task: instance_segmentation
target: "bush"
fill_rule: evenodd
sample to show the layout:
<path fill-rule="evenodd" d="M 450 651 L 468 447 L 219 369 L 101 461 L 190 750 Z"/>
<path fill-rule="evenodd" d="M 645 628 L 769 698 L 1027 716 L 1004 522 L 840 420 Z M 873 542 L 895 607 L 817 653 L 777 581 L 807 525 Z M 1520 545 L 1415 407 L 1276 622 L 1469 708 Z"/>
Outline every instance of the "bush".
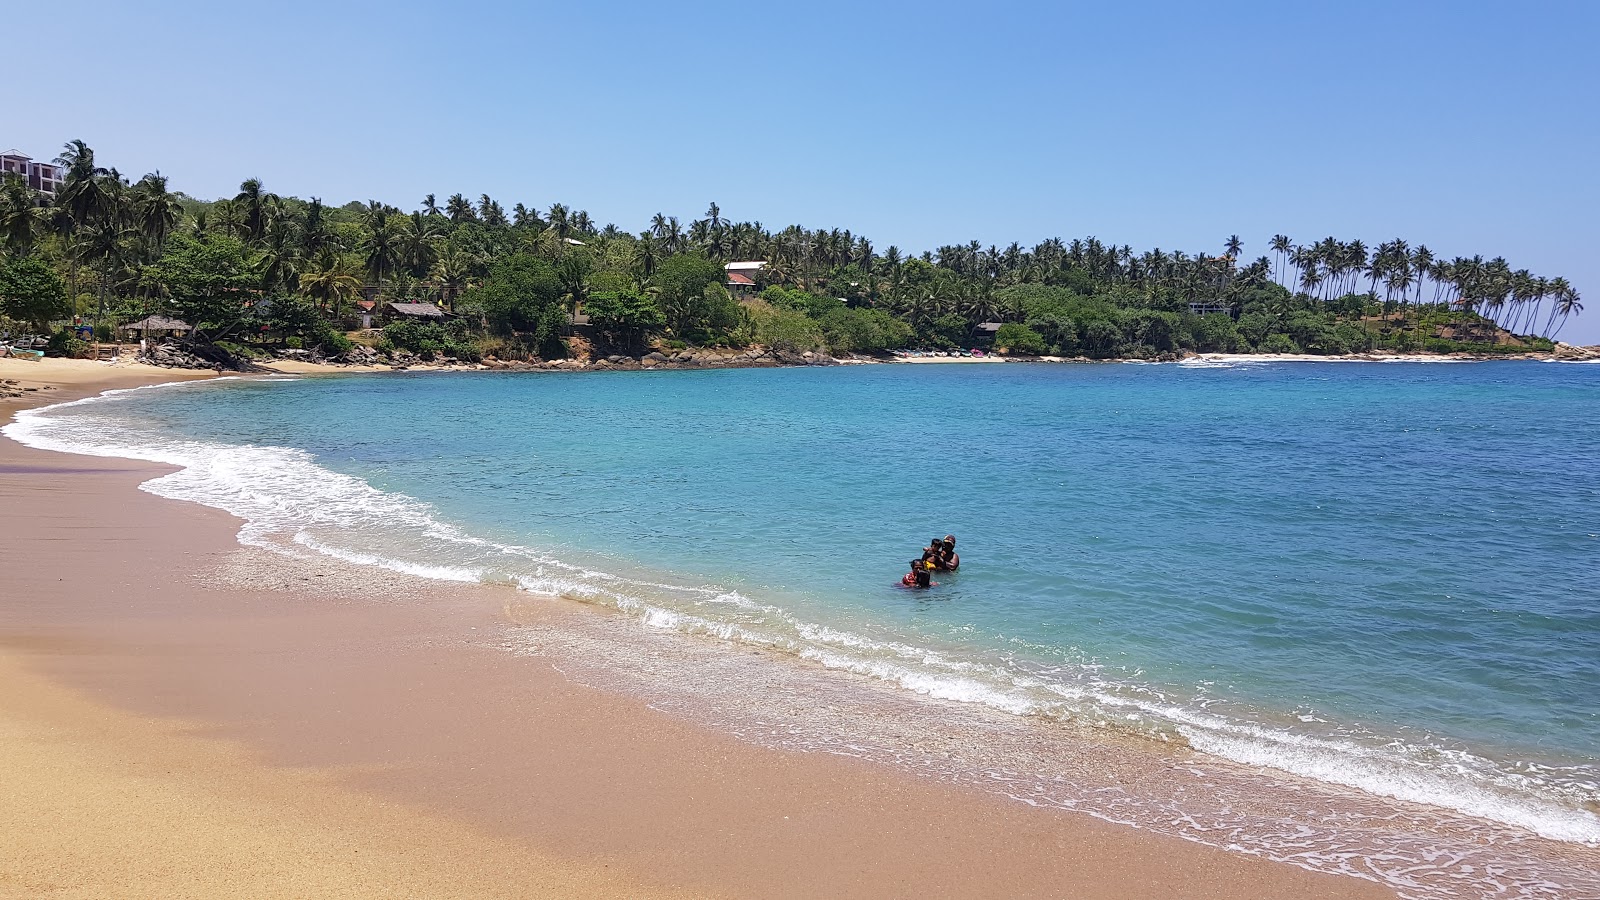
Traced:
<path fill-rule="evenodd" d="M 104 323 L 94 325 L 94 334 L 96 341 L 103 343 L 111 342 L 114 338 L 114 332 L 112 327 L 108 324 Z"/>
<path fill-rule="evenodd" d="M 1014 323 L 1002 324 L 996 333 L 995 346 L 1000 352 L 1018 353 L 1032 355 L 1043 355 L 1046 349 L 1046 343 L 1044 337 L 1027 326 Z"/>
<path fill-rule="evenodd" d="M 1208 314 L 1197 318 L 1192 322 L 1190 330 L 1191 338 L 1194 348 L 1202 352 L 1236 352 L 1240 346 L 1240 336 L 1233 320 L 1227 314 Z"/>
<path fill-rule="evenodd" d="M 881 310 L 842 307 L 837 306 L 824 315 L 820 323 L 825 340 L 832 353 L 867 352 L 879 352 L 908 346 L 914 336 L 909 325 Z"/>
<path fill-rule="evenodd" d="M 69 328 L 63 328 L 50 336 L 47 346 L 48 354 L 68 358 L 81 358 L 87 356 L 90 350 L 90 345 L 77 337 L 75 333 Z"/>
<path fill-rule="evenodd" d="M 925 326 L 920 336 L 924 342 L 937 348 L 950 349 L 964 346 L 968 341 L 971 331 L 966 319 L 953 313 L 946 313 Z"/>
<path fill-rule="evenodd" d="M 755 341 L 773 349 L 788 352 L 801 352 L 820 349 L 825 341 L 819 324 L 801 312 L 777 308 L 765 302 L 757 301 L 747 305 Z"/>
<path fill-rule="evenodd" d="M 62 281 L 50 265 L 38 257 L 23 256 L 8 260 L 0 259 L 0 313 L 8 318 L 28 323 L 42 333 L 50 320 L 66 316 L 71 312 Z"/>
<path fill-rule="evenodd" d="M 604 291 L 591 294 L 585 304 L 585 309 L 595 330 L 610 343 L 631 352 L 642 345 L 651 334 L 658 332 L 665 327 L 666 320 L 654 298 L 629 290 Z"/>
<path fill-rule="evenodd" d="M 1286 334 L 1276 333 L 1267 336 L 1256 346 L 1256 350 L 1261 353 L 1280 354 L 1292 354 L 1301 352 L 1300 347 L 1290 338 Z"/>
<path fill-rule="evenodd" d="M 286 346 L 290 349 L 303 349 L 304 343 L 303 339 L 298 336 L 290 336 L 285 339 Z"/>
<path fill-rule="evenodd" d="M 315 335 L 316 345 L 326 353 L 336 356 L 344 354 L 352 348 L 353 344 L 345 334 L 326 326 Z"/>
<path fill-rule="evenodd" d="M 1120 344 L 1123 331 L 1111 322 L 1104 320 L 1089 321 L 1083 328 L 1080 342 L 1085 355 L 1099 359 L 1109 358 L 1115 355 Z"/>
<path fill-rule="evenodd" d="M 396 349 L 413 352 L 425 360 L 432 360 L 441 356 L 448 356 L 463 360 L 475 362 L 482 358 L 482 351 L 467 333 L 467 326 L 460 319 L 445 325 L 433 322 L 398 321 L 385 326 L 379 348 L 391 353 Z M 347 350 L 349 345 L 348 339 L 344 339 Z"/>

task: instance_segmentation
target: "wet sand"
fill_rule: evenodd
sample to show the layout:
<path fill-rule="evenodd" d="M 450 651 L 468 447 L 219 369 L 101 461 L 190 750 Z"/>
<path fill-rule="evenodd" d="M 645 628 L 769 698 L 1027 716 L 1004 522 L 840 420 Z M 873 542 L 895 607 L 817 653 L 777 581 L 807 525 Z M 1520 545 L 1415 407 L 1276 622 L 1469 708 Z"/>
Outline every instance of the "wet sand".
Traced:
<path fill-rule="evenodd" d="M 0 678 L 20 688 L 0 695 L 0 787 L 27 800 L 0 813 L 0 894 L 80 896 L 426 896 L 653 895 L 800 897 L 1021 896 L 1052 897 L 1382 897 L 1390 891 L 1362 880 L 1320 874 L 934 782 L 848 758 L 761 748 L 661 713 L 640 699 L 576 684 L 544 658 L 511 655 L 502 646 L 510 606 L 559 630 L 561 617 L 596 613 L 525 601 L 509 588 L 433 583 L 321 561 L 295 563 L 237 546 L 232 516 L 136 491 L 136 484 L 168 469 L 149 463 L 39 452 L 0 438 L 0 550 L 6 587 L 0 605 Z"/>

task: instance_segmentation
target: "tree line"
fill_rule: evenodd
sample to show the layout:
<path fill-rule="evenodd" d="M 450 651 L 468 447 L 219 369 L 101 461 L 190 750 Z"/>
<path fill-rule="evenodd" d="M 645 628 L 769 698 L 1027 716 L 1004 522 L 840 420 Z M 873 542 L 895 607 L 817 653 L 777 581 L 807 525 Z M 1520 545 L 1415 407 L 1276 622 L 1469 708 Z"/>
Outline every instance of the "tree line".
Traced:
<path fill-rule="evenodd" d="M 768 228 L 758 221 L 731 221 L 715 203 L 689 222 L 659 212 L 638 233 L 596 223 L 586 211 L 555 202 L 545 209 L 478 196 L 429 194 L 411 211 L 375 200 L 337 205 L 271 193 L 257 178 L 246 179 L 234 196 L 205 202 L 174 191 L 158 172 L 133 180 L 98 163 L 91 147 L 72 140 L 56 161 L 65 169 L 65 184 L 48 204 L 17 178 L 0 184 L 0 236 L 7 256 L 0 283 L 8 317 L 41 327 L 68 314 L 89 314 L 105 325 L 163 311 L 185 320 L 213 339 L 244 340 L 263 334 L 314 342 L 334 351 L 347 345 L 358 299 L 432 302 L 456 316 L 450 325 L 394 327 L 390 341 L 453 354 L 561 355 L 576 314 L 587 314 L 600 340 L 629 350 L 664 341 L 674 345 L 755 343 L 839 352 L 971 345 L 977 323 L 1001 322 L 1000 343 L 1019 352 L 1141 357 L 1183 349 L 1331 353 L 1376 349 L 1544 349 L 1583 304 L 1567 279 L 1537 276 L 1498 257 L 1437 258 L 1428 247 L 1398 239 L 1375 246 L 1330 237 L 1303 245 L 1275 234 L 1266 254 L 1247 262 L 1240 238 L 1231 235 L 1215 253 L 1133 249 L 1091 237 L 998 247 L 973 241 L 912 254 L 842 229 Z M 729 293 L 722 264 L 737 260 L 764 260 L 748 292 Z"/>

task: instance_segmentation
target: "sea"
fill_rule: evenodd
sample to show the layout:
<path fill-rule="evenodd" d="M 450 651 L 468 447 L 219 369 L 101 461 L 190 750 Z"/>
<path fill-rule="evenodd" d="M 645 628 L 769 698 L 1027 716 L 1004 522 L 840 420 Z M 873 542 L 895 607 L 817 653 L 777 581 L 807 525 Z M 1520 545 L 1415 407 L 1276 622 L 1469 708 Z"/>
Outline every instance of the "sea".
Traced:
<path fill-rule="evenodd" d="M 1380 881 L 1407 897 L 1600 897 L 1600 366 L 1536 362 L 1315 362 L 1217 358 L 1167 364 L 974 364 L 597 373 L 474 372 L 242 378 L 135 389 L 22 413 L 3 433 L 33 447 L 167 462 L 182 468 L 142 488 L 239 515 L 242 544 L 444 580 L 505 584 L 594 606 L 593 629 L 563 636 L 537 625 L 506 627 L 506 653 L 568 654 L 576 672 L 764 744 L 871 758 L 935 777 L 1241 852 Z M 954 534 L 963 565 L 923 592 L 898 585 L 929 539 Z"/>

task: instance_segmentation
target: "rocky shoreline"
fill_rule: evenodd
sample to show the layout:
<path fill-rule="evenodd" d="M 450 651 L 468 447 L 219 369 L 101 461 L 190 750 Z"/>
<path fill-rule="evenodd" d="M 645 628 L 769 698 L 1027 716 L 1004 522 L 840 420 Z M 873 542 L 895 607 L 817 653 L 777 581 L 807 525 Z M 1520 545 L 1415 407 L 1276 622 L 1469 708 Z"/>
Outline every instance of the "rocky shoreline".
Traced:
<path fill-rule="evenodd" d="M 1095 360 L 1084 357 L 1024 356 L 988 357 L 981 360 L 958 356 L 926 356 L 908 358 L 885 354 L 836 357 L 811 351 L 797 352 L 758 347 L 744 350 L 704 348 L 653 351 L 637 356 L 614 354 L 601 357 L 522 361 L 489 358 L 475 364 L 448 357 L 427 360 L 402 350 L 388 357 L 369 347 L 359 346 L 337 357 L 326 357 L 312 350 L 280 350 L 271 361 L 247 359 L 213 347 L 183 347 L 167 343 L 155 345 L 137 357 L 138 362 L 165 368 L 271 373 L 273 362 L 289 362 L 338 369 L 376 370 L 617 371 L 824 366 L 895 363 L 978 362 L 1119 363 L 1129 362 L 1166 363 L 1188 360 L 1213 361 L 1395 361 L 1399 360 L 1480 361 L 1512 359 L 1600 362 L 1600 346 L 1582 347 L 1559 343 L 1553 351 L 1512 354 L 1379 354 L 1371 353 L 1325 356 L 1302 354 L 1221 354 L 1167 353 L 1151 359 L 1117 359 Z"/>

